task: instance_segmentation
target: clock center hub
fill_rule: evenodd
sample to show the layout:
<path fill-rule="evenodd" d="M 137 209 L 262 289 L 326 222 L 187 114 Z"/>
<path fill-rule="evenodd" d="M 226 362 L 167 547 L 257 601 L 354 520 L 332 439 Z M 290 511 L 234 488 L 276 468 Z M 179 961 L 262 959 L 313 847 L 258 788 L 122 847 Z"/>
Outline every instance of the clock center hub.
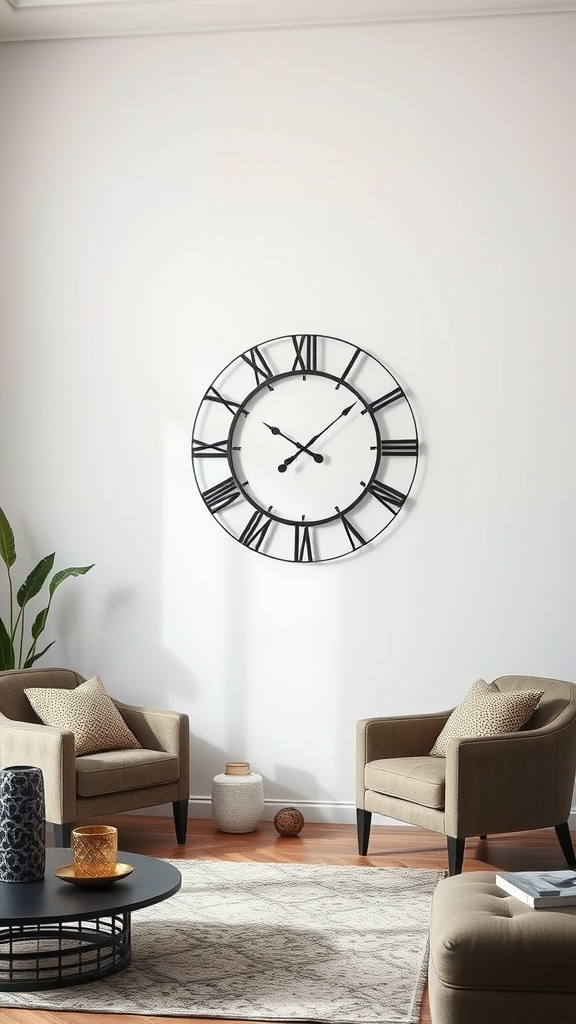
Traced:
<path fill-rule="evenodd" d="M 376 425 L 363 400 L 353 388 L 328 375 L 293 373 L 275 381 L 272 387 L 262 384 L 239 409 L 230 437 L 232 471 L 244 495 L 275 518 L 292 521 L 304 521 L 309 524 L 330 520 L 356 503 L 375 473 L 379 459 L 379 435 Z"/>

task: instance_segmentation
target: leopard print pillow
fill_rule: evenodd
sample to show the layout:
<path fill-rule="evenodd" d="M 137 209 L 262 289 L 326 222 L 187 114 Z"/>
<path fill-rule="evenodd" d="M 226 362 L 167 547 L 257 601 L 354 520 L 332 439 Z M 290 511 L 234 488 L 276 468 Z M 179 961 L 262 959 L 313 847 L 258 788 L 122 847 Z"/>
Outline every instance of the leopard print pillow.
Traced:
<path fill-rule="evenodd" d="M 452 738 L 488 737 L 519 730 L 529 720 L 539 704 L 543 691 L 529 690 L 499 691 L 495 685 L 479 678 L 472 686 L 462 701 L 453 711 L 430 751 L 430 756 L 439 757 L 446 757 L 448 740 Z"/>
<path fill-rule="evenodd" d="M 73 732 L 75 739 L 75 752 L 77 756 L 108 750 L 138 748 L 142 746 L 128 727 L 105 689 L 100 677 L 96 676 L 82 683 L 74 689 L 50 688 L 26 688 L 24 691 L 34 710 L 44 724 Z"/>

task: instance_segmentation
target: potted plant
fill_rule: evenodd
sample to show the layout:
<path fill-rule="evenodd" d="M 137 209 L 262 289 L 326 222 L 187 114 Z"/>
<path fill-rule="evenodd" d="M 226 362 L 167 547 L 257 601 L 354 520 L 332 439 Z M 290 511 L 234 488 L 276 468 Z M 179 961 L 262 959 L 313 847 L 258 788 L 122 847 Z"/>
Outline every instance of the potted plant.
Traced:
<path fill-rule="evenodd" d="M 55 642 L 54 640 L 37 653 L 37 643 L 45 627 L 55 591 L 64 580 L 70 577 L 86 574 L 93 566 L 72 567 L 56 572 L 52 577 L 48 586 L 48 599 L 44 608 L 38 612 L 31 626 L 29 638 L 25 641 L 25 611 L 29 602 L 41 592 L 54 565 L 55 553 L 46 556 L 40 560 L 15 593 L 11 571 L 17 557 L 13 530 L 3 510 L 0 507 L 0 555 L 6 567 L 8 579 L 8 615 L 6 624 L 0 616 L 0 670 L 19 668 L 29 668 L 46 653 Z"/>

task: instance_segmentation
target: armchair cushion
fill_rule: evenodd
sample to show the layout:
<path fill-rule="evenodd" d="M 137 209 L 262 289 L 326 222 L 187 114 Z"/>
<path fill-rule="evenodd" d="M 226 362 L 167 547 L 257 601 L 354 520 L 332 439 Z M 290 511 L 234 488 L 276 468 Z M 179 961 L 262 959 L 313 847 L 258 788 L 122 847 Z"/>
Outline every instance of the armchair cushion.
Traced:
<path fill-rule="evenodd" d="M 24 691 L 33 709 L 45 725 L 73 732 L 75 740 L 75 752 L 77 756 L 108 750 L 135 749 L 142 746 L 128 727 L 105 689 L 99 675 L 85 681 L 72 690 L 55 687 L 41 688 L 25 688 Z"/>
<path fill-rule="evenodd" d="M 445 801 L 445 761 L 424 756 L 417 757 L 390 758 L 369 762 L 365 769 L 365 784 L 368 789 L 427 807 L 443 810 Z"/>
<path fill-rule="evenodd" d="M 529 720 L 536 709 L 543 694 L 544 690 L 516 690 L 500 691 L 493 683 L 489 684 L 479 678 L 469 690 L 462 701 L 453 711 L 430 751 L 431 757 L 446 757 L 448 741 L 452 738 L 490 737 L 520 730 Z"/>
<path fill-rule="evenodd" d="M 76 758 L 77 796 L 88 798 L 114 793 L 118 793 L 177 782 L 180 774 L 180 763 L 178 757 L 161 751 L 142 749 L 126 749 L 101 752 Z"/>

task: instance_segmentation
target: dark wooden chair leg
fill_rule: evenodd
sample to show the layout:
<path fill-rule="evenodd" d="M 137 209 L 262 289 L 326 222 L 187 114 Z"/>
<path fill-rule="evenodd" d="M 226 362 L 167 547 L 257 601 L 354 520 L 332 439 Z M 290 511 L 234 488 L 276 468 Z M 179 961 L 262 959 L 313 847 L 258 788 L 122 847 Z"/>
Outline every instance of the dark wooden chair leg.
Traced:
<path fill-rule="evenodd" d="M 173 813 L 177 842 L 180 845 L 184 845 L 186 842 L 188 818 L 188 799 L 173 802 Z"/>
<path fill-rule="evenodd" d="M 564 822 L 554 827 L 564 856 L 569 867 L 576 868 L 576 857 L 568 822 Z"/>
<path fill-rule="evenodd" d="M 71 839 L 72 823 L 65 823 L 61 824 L 57 823 L 53 823 L 54 842 L 56 847 L 65 848 L 69 848 L 71 843 Z"/>
<path fill-rule="evenodd" d="M 449 876 L 460 874 L 462 870 L 465 845 L 465 839 L 446 836 L 447 844 L 449 872 Z"/>
<path fill-rule="evenodd" d="M 361 856 L 366 856 L 368 851 L 372 813 L 360 808 L 356 808 L 357 822 L 358 850 Z"/>

